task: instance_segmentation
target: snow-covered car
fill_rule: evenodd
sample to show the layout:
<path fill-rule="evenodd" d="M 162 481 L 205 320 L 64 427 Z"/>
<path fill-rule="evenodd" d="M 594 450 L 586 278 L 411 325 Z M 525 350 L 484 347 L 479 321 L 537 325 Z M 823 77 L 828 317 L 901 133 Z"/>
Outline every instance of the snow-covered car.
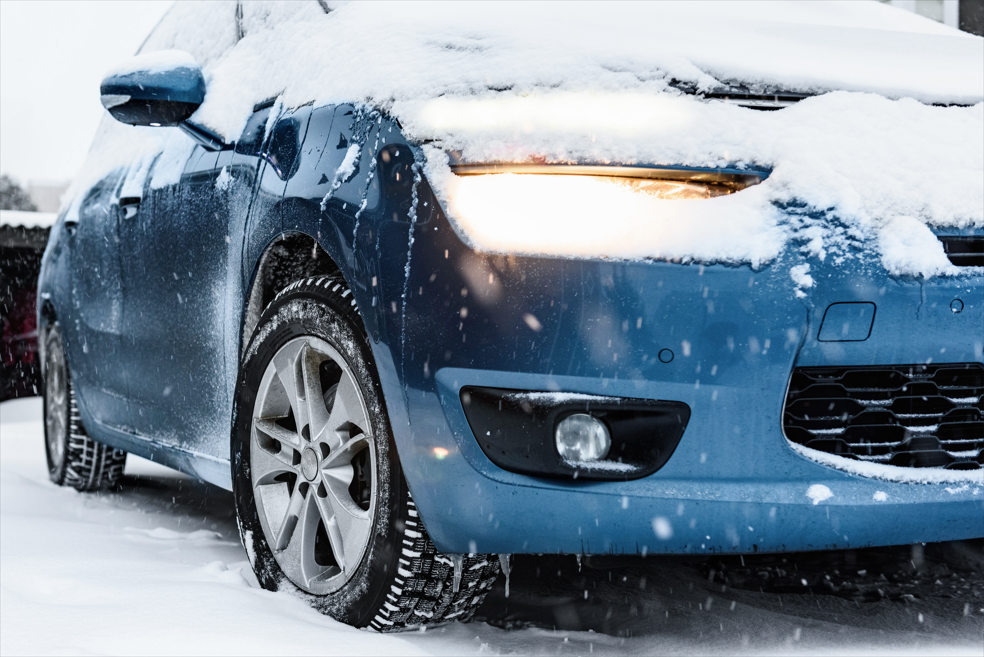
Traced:
<path fill-rule="evenodd" d="M 984 267 L 984 41 L 877 3 L 574 4 L 335 5 L 312 3 L 176 3 L 135 58 L 106 75 L 100 94 L 108 113 L 43 256 L 38 308 L 45 375 L 46 446 L 52 480 L 84 491 L 118 482 L 129 451 L 234 491 L 245 552 L 264 588 L 296 591 L 316 608 L 352 625 L 388 630 L 470 618 L 512 553 L 647 555 L 799 551 L 972 538 L 984 535 Z"/>

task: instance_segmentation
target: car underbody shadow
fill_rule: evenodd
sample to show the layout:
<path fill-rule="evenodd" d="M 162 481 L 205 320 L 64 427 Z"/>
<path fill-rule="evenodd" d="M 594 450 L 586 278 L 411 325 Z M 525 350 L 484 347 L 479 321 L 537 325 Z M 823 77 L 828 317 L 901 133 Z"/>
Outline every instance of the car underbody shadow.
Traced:
<path fill-rule="evenodd" d="M 909 633 L 936 634 L 978 640 L 984 630 L 984 540 L 823 552 L 715 557 L 591 557 L 514 555 L 508 597 L 501 577 L 475 618 L 503 628 L 534 626 L 547 629 L 591 631 L 617 636 L 656 635 L 703 638 L 773 646 L 787 638 L 797 642 L 806 630 L 818 641 L 826 635 L 834 646 L 845 632 L 884 636 L 885 640 L 909 641 Z"/>
<path fill-rule="evenodd" d="M 914 648 L 945 636 L 950 641 L 978 641 L 984 630 L 984 540 L 823 552 L 735 556 L 585 557 L 580 560 L 570 555 L 513 555 L 508 598 L 501 575 L 474 619 L 503 629 L 534 628 L 568 631 L 589 631 L 617 637 L 656 635 L 689 641 L 699 637 L 709 649 L 716 645 L 773 646 L 809 639 L 812 647 L 842 645 L 844 640 L 866 640 Z M 126 475 L 117 490 L 102 494 L 120 506 L 141 508 L 161 525 L 184 533 L 203 529 L 216 532 L 228 541 L 239 541 L 232 493 L 178 473 L 156 473 Z"/>
<path fill-rule="evenodd" d="M 157 516 L 158 523 L 176 531 L 189 532 L 203 529 L 216 532 L 225 540 L 240 542 L 239 538 L 233 494 L 218 487 L 174 471 L 160 474 L 125 474 L 118 487 L 111 494 L 118 496 L 117 503 L 128 506 L 135 506 Z"/>

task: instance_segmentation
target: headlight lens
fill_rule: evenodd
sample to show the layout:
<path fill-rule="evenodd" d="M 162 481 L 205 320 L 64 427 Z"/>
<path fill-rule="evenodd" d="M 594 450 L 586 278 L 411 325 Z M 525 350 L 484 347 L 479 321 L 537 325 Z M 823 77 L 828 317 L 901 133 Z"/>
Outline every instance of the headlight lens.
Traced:
<path fill-rule="evenodd" d="M 735 190 L 729 186 L 709 184 L 621 177 L 596 177 L 595 180 L 625 187 L 632 191 L 646 194 L 661 199 L 669 200 L 696 199 L 703 199 L 730 194 Z"/>
<path fill-rule="evenodd" d="M 432 180 L 445 201 L 448 214 L 473 248 L 487 252 L 585 257 L 734 260 L 760 261 L 760 253 L 773 254 L 774 241 L 759 238 L 774 227 L 775 220 L 761 194 L 734 193 L 762 181 L 768 174 L 734 170 L 636 167 L 628 166 L 453 164 L 450 168 L 435 172 Z"/>
<path fill-rule="evenodd" d="M 452 166 L 452 170 L 457 176 L 496 175 L 512 174 L 517 175 L 553 175 L 589 177 L 592 182 L 614 185 L 652 197 L 668 200 L 682 200 L 705 199 L 729 194 L 762 181 L 760 175 L 723 170 L 704 170 L 673 168 L 633 167 L 582 165 L 463 164 Z"/>

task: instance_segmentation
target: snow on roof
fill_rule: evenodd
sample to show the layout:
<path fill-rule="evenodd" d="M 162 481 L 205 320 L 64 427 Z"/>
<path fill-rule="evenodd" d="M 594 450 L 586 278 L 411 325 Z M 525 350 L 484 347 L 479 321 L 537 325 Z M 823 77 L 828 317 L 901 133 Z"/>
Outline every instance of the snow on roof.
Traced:
<path fill-rule="evenodd" d="M 7 226 L 30 228 L 50 228 L 55 222 L 58 215 L 54 213 L 28 212 L 22 211 L 0 210 L 0 225 Z"/>
<path fill-rule="evenodd" d="M 238 29 L 235 3 L 177 3 L 141 49 L 187 48 L 204 65 L 208 85 L 206 100 L 192 118 L 231 141 L 237 137 L 256 103 L 277 96 L 287 108 L 309 103 L 361 102 L 396 116 L 410 139 L 430 142 L 442 150 L 428 149 L 427 174 L 449 207 L 461 184 L 451 174 L 443 151 L 456 150 L 468 161 L 559 162 L 758 167 L 772 171 L 766 182 L 728 197 L 698 201 L 631 202 L 605 218 L 607 233 L 554 212 L 526 218 L 525 230 L 508 230 L 487 218 L 478 224 L 452 211 L 452 219 L 476 246 L 495 251 L 620 258 L 652 257 L 759 265 L 773 259 L 794 240 L 805 243 L 804 258 L 849 258 L 851 244 L 869 243 L 893 275 L 957 275 L 928 226 L 983 227 L 984 213 L 984 40 L 877 2 L 523 3 L 361 3 L 333 5 L 329 14 L 313 1 L 290 4 L 244 3 Z M 166 130 L 123 126 L 106 117 L 77 188 L 83 189 L 102 173 L 164 149 Z M 762 113 L 700 96 L 738 91 L 762 94 L 784 92 L 817 95 L 780 111 Z M 507 216 L 514 199 L 488 192 L 490 216 Z M 815 218 L 792 221 L 775 207 L 804 202 Z M 526 197 L 556 194 L 557 180 L 530 180 Z M 973 105 L 969 107 L 933 107 L 932 103 Z"/>

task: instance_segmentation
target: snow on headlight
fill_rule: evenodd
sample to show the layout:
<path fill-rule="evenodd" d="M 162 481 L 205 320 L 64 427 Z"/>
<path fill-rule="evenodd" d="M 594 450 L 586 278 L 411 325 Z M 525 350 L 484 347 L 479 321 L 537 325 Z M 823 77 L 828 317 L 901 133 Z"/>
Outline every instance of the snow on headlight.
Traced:
<path fill-rule="evenodd" d="M 499 174 L 458 176 L 451 172 L 443 152 L 429 150 L 427 177 L 446 200 L 453 222 L 478 249 L 504 253 L 532 253 L 581 257 L 592 257 L 714 260 L 751 262 L 755 266 L 773 259 L 783 247 L 784 235 L 777 222 L 778 214 L 755 187 L 731 195 L 708 185 L 676 181 L 641 180 L 612 176 Z"/>

